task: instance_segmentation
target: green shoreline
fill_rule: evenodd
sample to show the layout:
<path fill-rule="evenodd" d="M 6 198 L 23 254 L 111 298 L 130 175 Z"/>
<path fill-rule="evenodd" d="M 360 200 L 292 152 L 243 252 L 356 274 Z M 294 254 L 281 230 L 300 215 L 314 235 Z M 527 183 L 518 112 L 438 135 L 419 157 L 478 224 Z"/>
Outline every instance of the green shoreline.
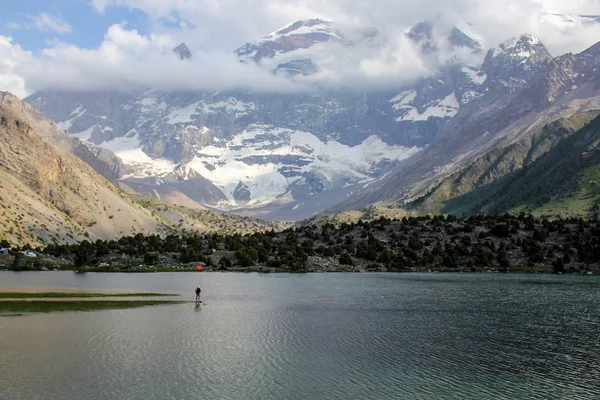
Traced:
<path fill-rule="evenodd" d="M 115 293 L 93 293 L 61 292 L 35 292 L 30 293 L 26 292 L 0 292 L 0 299 L 11 299 L 46 298 L 95 298 L 118 297 L 170 297 L 179 296 L 179 294 L 159 293 L 125 293 L 121 294 Z"/>
<path fill-rule="evenodd" d="M 85 311 L 138 308 L 138 307 L 186 303 L 186 301 L 176 300 L 137 299 L 127 300 L 106 300 L 107 297 L 154 297 L 179 296 L 178 294 L 160 293 L 124 293 L 120 294 L 104 293 L 48 292 L 0 292 L 0 313 L 0 317 L 9 317 L 40 313 Z M 57 299 L 71 299 L 69 300 L 55 300 Z"/>
<path fill-rule="evenodd" d="M 43 313 L 73 311 L 84 311 L 134 308 L 148 306 L 171 304 L 180 304 L 185 302 L 183 301 L 142 300 L 122 301 L 43 301 L 34 301 L 24 300 L 22 301 L 0 301 L 0 317 L 4 314 Z"/>

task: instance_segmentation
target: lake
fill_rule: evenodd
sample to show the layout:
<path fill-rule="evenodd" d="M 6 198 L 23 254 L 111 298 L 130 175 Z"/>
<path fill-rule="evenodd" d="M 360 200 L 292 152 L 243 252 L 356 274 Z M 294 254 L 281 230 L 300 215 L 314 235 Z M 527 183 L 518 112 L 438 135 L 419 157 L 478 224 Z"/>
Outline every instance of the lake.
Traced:
<path fill-rule="evenodd" d="M 71 272 L 0 272 L 0 287 L 25 287 L 182 293 L 191 302 L 197 283 L 202 284 L 204 304 L 197 308 L 191 303 L 130 309 L 0 318 L 0 399 L 434 399 L 600 399 L 600 279 L 595 276 L 547 276 L 480 274 L 254 274 L 232 273 L 75 274 Z"/>

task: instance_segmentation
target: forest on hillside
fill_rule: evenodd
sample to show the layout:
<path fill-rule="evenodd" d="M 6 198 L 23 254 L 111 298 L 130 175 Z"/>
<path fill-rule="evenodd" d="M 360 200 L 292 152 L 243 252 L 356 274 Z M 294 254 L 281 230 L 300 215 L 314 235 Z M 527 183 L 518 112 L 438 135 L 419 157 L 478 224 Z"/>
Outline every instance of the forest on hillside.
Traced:
<path fill-rule="evenodd" d="M 140 234 L 107 241 L 84 241 L 72 245 L 52 244 L 36 249 L 43 256 L 38 260 L 13 261 L 8 267 L 15 269 L 37 268 L 44 262 L 55 262 L 62 266 L 91 271 L 186 270 L 200 264 L 207 270 L 249 270 L 302 272 L 323 271 L 471 271 L 585 273 L 600 272 L 600 221 L 577 218 L 538 219 L 524 213 L 516 215 L 483 216 L 460 218 L 454 216 L 410 217 L 399 219 L 380 218 L 369 222 L 296 226 L 281 232 L 270 231 L 264 233 L 223 235 L 215 233 L 202 235 L 171 235 L 164 237 Z M 12 248 L 13 255 L 29 246 Z M 8 245 L 7 241 L 1 241 L 0 246 Z"/>

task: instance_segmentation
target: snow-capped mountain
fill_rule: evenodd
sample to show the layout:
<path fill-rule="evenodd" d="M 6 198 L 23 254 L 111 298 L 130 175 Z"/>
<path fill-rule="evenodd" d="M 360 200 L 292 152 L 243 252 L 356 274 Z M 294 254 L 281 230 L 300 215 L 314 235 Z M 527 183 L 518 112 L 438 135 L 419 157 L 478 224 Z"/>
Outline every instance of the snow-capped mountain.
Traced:
<path fill-rule="evenodd" d="M 400 90 L 363 93 L 326 90 L 311 93 L 286 95 L 242 92 L 168 92 L 149 89 L 134 93 L 83 93 L 39 92 L 26 99 L 72 135 L 112 151 L 120 157 L 128 169 L 119 181 L 139 192 L 190 205 L 201 205 L 269 218 L 298 219 L 309 217 L 386 177 L 400 161 L 417 156 L 435 140 L 440 131 L 465 107 L 490 96 L 503 96 L 528 81 L 550 56 L 539 40 L 526 35 L 485 52 L 486 44 L 469 25 L 452 27 L 444 32 L 428 21 L 407 30 L 406 35 L 421 56 L 438 66 L 438 71 Z M 330 59 L 329 46 L 344 46 L 349 52 L 375 46 L 381 38 L 375 28 L 344 32 L 328 21 L 315 19 L 295 22 L 255 42 L 248 43 L 236 50 L 241 62 L 257 64 L 276 74 L 283 73 L 291 79 L 318 73 L 324 59 Z M 193 55 L 184 43 L 173 50 L 183 63 Z"/>
<path fill-rule="evenodd" d="M 492 90 L 509 91 L 519 88 L 526 84 L 539 69 L 541 65 L 552 57 L 543 44 L 536 38 L 529 34 L 525 34 L 517 38 L 510 39 L 491 49 L 487 54 L 482 67 L 482 71 L 487 75 L 491 77 L 488 82 L 488 88 Z"/>
<path fill-rule="evenodd" d="M 319 51 L 326 52 L 328 42 L 340 43 L 344 41 L 342 33 L 331 26 L 332 22 L 318 19 L 296 21 L 272 33 L 267 37 L 258 41 L 247 43 L 235 51 L 242 62 L 256 62 L 275 72 L 284 72 L 293 76 L 297 74 L 308 75 L 316 73 L 315 59 Z"/>
<path fill-rule="evenodd" d="M 532 188 L 511 185 L 528 174 L 529 164 L 552 150 L 556 157 L 562 157 L 561 152 L 553 149 L 565 137 L 597 116 L 600 109 L 600 42 L 578 54 L 569 53 L 555 58 L 546 59 L 544 51 L 534 38 L 522 37 L 488 53 L 488 62 L 496 57 L 507 62 L 507 70 L 501 69 L 485 81 L 506 83 L 502 90 L 490 90 L 478 99 L 463 107 L 440 131 L 434 142 L 415 157 L 400 163 L 394 172 L 329 211 L 360 208 L 381 201 L 392 201 L 402 206 L 427 208 L 445 212 L 485 212 L 494 201 L 495 194 L 507 201 L 506 193 L 496 192 L 501 188 L 519 196 Z M 538 184 L 545 187 L 546 195 L 531 206 L 538 207 L 551 201 L 561 201 L 563 194 L 576 197 L 580 194 L 575 187 L 553 187 L 557 182 L 540 173 Z M 559 172 L 565 176 L 584 180 L 595 188 L 596 183 L 578 172 L 579 164 L 561 161 L 564 169 Z M 527 67 L 512 68 L 520 63 L 526 64 L 539 55 L 544 61 L 533 66 L 533 74 Z M 584 159 L 594 152 L 587 148 L 581 155 Z M 590 143 L 583 140 L 577 146 L 586 147 Z M 519 204 L 521 197 L 506 204 Z M 505 75 L 506 71 L 513 71 L 517 76 Z M 575 207 L 573 211 L 593 211 Z"/>
<path fill-rule="evenodd" d="M 364 185 L 381 177 L 390 165 L 415 153 L 426 144 L 421 137 L 398 131 L 391 107 L 382 95 L 346 94 L 285 96 L 230 93 L 179 95 L 149 90 L 137 95 L 109 95 L 92 100 L 84 94 L 42 93 L 27 100 L 38 108 L 47 110 L 59 104 L 63 106 L 53 114 L 61 127 L 77 137 L 111 150 L 125 162 L 131 172 L 123 176 L 121 182 L 143 193 L 170 199 L 176 191 L 190 202 L 228 209 L 287 201 L 292 208 L 300 203 L 307 203 L 305 213 L 314 213 L 311 202 L 324 202 L 323 207 L 344 199 L 344 191 L 349 191 L 353 185 Z M 375 120 L 372 116 L 380 110 L 379 103 L 386 107 L 389 115 Z M 317 199 L 341 188 L 331 200 Z M 115 111 L 110 104 L 120 105 Z"/>

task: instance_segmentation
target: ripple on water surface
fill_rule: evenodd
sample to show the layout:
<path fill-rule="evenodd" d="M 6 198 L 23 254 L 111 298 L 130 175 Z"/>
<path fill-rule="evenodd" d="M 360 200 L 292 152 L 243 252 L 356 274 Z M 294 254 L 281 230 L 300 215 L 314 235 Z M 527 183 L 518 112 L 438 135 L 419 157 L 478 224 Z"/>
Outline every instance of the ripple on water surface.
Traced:
<path fill-rule="evenodd" d="M 600 342 L 599 281 L 552 277 L 545 284 L 537 278 L 458 275 L 325 274 L 319 275 L 262 275 L 208 274 L 202 276 L 205 304 L 197 308 L 191 303 L 123 310 L 43 315 L 0 319 L 0 398 L 142 398 L 146 399 L 189 398 L 256 399 L 382 399 L 399 398 L 422 399 L 495 399 L 600 398 Z M 190 277 L 168 275 L 164 291 L 187 290 Z M 162 290 L 155 274 L 146 285 Z"/>

